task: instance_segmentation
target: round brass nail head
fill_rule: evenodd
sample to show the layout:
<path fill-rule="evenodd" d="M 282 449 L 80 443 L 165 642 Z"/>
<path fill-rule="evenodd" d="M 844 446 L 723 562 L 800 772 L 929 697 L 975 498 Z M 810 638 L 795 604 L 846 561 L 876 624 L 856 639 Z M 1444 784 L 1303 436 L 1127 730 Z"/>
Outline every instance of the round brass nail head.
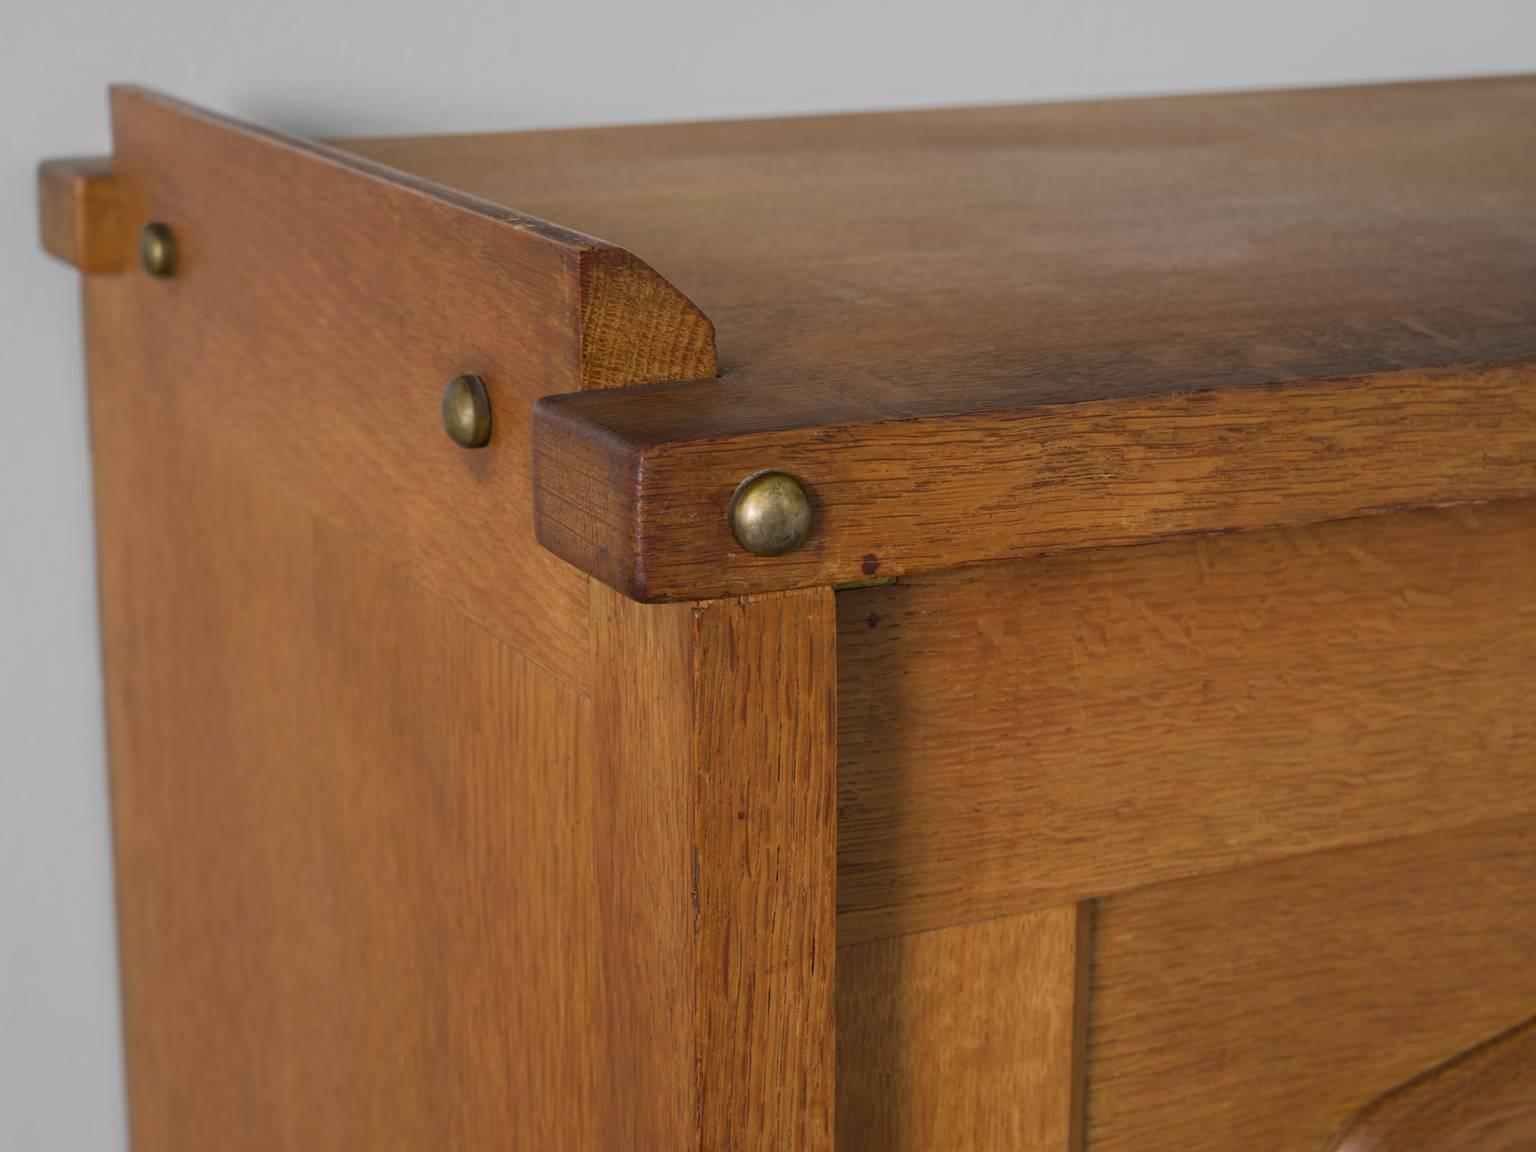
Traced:
<path fill-rule="evenodd" d="M 732 531 L 737 541 L 749 552 L 763 556 L 779 556 L 799 546 L 807 536 L 811 520 L 810 500 L 799 480 L 785 472 L 772 470 L 751 475 L 738 486 L 732 501 L 729 518 Z"/>
<path fill-rule="evenodd" d="M 491 408 L 488 392 L 482 379 L 474 375 L 461 375 L 451 380 L 444 390 L 441 401 L 441 417 L 446 432 L 455 443 L 466 449 L 480 449 L 489 442 L 491 434 Z"/>
<path fill-rule="evenodd" d="M 176 263 L 176 248 L 175 237 L 168 225 L 158 221 L 151 221 L 140 231 L 139 250 L 142 266 L 147 273 L 158 278 L 169 278 L 174 274 Z"/>

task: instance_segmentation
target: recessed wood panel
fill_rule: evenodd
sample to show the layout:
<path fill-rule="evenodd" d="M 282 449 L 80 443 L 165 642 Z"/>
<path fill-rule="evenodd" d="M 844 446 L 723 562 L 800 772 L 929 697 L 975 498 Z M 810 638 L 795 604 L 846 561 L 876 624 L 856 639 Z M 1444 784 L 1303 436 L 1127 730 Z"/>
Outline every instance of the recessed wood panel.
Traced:
<path fill-rule="evenodd" d="M 1080 978 L 1087 970 L 1086 912 L 1071 906 L 840 948 L 838 955 L 838 1152 L 930 1152 L 935 1149 L 1022 1152 L 1070 1152 L 1077 1118 L 1078 1017 Z"/>
<path fill-rule="evenodd" d="M 1536 503 L 1508 504 L 1377 517 L 1314 527 L 1101 551 L 969 571 L 840 593 L 840 935 L 845 942 L 1024 910 L 1305 852 L 1420 832 L 1530 810 L 1536 800 Z"/>
<path fill-rule="evenodd" d="M 1123 894 L 1098 903 L 1088 1047 L 1088 1148 L 1095 1152 L 1228 1152 L 1235 1148 L 1262 1148 L 1269 1152 L 1317 1152 L 1347 1120 L 1373 1099 L 1530 1017 L 1536 1002 L 1536 822 L 1529 817 L 1285 861 Z"/>

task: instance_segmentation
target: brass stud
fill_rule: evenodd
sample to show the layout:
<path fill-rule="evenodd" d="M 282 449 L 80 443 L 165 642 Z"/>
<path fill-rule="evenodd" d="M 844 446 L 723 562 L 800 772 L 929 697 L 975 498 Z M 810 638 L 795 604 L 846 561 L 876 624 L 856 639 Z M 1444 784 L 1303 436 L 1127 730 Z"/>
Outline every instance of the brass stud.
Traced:
<path fill-rule="evenodd" d="M 461 375 L 451 380 L 444 390 L 441 401 L 441 417 L 446 432 L 455 443 L 466 449 L 480 449 L 489 442 L 491 434 L 491 408 L 488 392 L 482 379 L 474 375 Z"/>
<path fill-rule="evenodd" d="M 779 556 L 792 550 L 805 541 L 811 522 L 811 507 L 809 497 L 799 480 L 785 472 L 770 470 L 749 476 L 738 486 L 731 503 L 729 518 L 732 531 L 737 541 L 749 552 L 763 556 Z"/>
<path fill-rule="evenodd" d="M 174 275 L 177 255 L 175 238 L 170 228 L 162 222 L 152 221 L 144 226 L 139 237 L 139 250 L 142 266 L 147 273 L 158 278 L 168 278 Z"/>

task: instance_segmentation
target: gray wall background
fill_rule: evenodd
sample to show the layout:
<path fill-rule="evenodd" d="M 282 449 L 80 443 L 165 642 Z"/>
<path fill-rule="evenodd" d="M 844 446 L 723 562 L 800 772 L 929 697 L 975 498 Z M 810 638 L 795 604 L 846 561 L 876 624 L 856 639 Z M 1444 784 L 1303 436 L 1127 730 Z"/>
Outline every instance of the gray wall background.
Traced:
<path fill-rule="evenodd" d="M 104 85 L 127 79 L 293 132 L 332 135 L 478 130 L 1327 83 L 1536 70 L 1536 4 L 1528 0 L 1013 0 L 953 0 L 937 5 L 888 0 L 778 0 L 748 5 L 719 0 L 576 0 L 479 4 L 453 0 L 252 0 L 233 6 L 205 0 L 8 0 L 0 14 L 0 629 L 0 1148 L 22 1152 L 115 1152 L 125 1146 L 89 473 L 75 275 L 37 250 L 33 168 L 39 157 L 109 150 Z"/>

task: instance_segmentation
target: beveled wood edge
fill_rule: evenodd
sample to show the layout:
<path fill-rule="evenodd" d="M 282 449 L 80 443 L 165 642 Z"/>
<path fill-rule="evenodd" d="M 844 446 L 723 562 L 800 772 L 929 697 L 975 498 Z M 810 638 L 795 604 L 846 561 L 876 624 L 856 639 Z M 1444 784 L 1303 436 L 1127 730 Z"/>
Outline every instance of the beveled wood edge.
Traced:
<path fill-rule="evenodd" d="M 1379 1097 L 1354 1116 L 1329 1146 L 1329 1152 L 1410 1152 L 1425 1148 L 1456 1148 L 1468 1152 L 1512 1152 L 1536 1142 L 1536 1021 L 1533 1017 Z"/>
<path fill-rule="evenodd" d="M 554 248 L 572 261 L 578 278 L 575 323 L 581 328 L 581 385 L 588 389 L 715 376 L 716 368 L 714 325 L 693 302 L 634 253 L 603 240 L 415 176 L 323 142 L 297 138 L 207 110 L 137 85 L 112 85 L 111 98 L 141 100 L 311 157 L 359 176 L 494 222 L 529 244 Z M 130 264 L 136 223 L 131 191 L 114 172 L 110 157 L 43 160 L 38 169 L 40 232 L 44 249 L 86 274 L 123 272 Z"/>
<path fill-rule="evenodd" d="M 544 548 L 642 603 L 700 600 L 819 586 L 833 586 L 1094 547 L 1131 545 L 1193 535 L 1298 526 L 1414 508 L 1536 496 L 1536 357 L 984 411 L 850 411 L 853 405 L 793 382 L 724 380 L 546 397 L 535 404 L 533 424 L 535 530 Z M 800 476 L 812 496 L 813 524 L 805 545 L 780 557 L 750 556 L 732 538 L 726 516 L 738 481 L 768 467 Z"/>
<path fill-rule="evenodd" d="M 85 274 L 116 274 L 128 266 L 131 247 L 119 185 L 113 174 L 110 156 L 57 158 L 39 162 L 37 173 L 40 244 L 47 253 Z"/>
<path fill-rule="evenodd" d="M 527 234 L 531 239 L 572 250 L 607 246 L 603 242 L 579 232 L 412 175 L 323 142 L 296 137 L 205 109 L 145 87 L 129 84 L 114 84 L 109 88 L 112 100 L 135 99 L 158 105 L 179 115 L 218 126 L 235 133 L 256 137 L 281 148 L 304 153 L 367 178 L 400 188 L 425 198 L 451 204 L 463 210 L 497 222 Z"/>
<path fill-rule="evenodd" d="M 612 245 L 600 243 L 582 249 L 580 256 L 580 282 L 581 374 L 584 388 L 588 390 L 656 383 L 672 379 L 679 370 L 689 380 L 713 379 L 717 372 L 715 329 L 708 317 L 690 300 L 634 254 Z"/>

